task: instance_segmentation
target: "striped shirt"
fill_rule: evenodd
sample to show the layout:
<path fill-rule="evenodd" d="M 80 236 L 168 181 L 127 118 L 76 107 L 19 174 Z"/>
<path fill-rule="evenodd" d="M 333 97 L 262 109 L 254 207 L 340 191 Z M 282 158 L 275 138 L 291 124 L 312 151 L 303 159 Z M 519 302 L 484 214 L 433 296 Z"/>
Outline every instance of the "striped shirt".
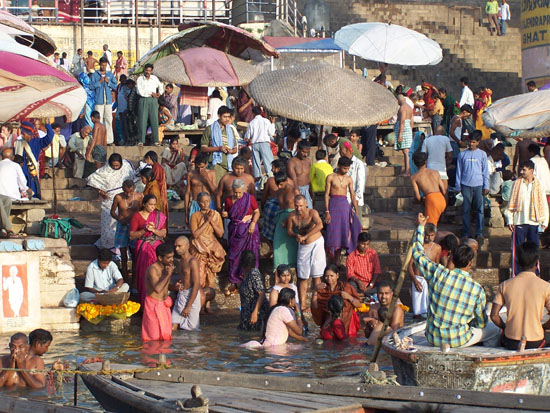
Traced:
<path fill-rule="evenodd" d="M 376 251 L 371 248 L 367 248 L 364 255 L 359 254 L 357 250 L 355 250 L 351 253 L 349 255 L 346 262 L 347 274 L 347 279 L 356 278 L 368 285 L 372 280 L 374 275 L 379 275 L 381 272 L 379 258 Z"/>
<path fill-rule="evenodd" d="M 429 307 L 428 308 L 426 328 L 426 338 L 433 346 L 440 346 L 445 343 L 449 344 L 452 348 L 461 346 L 468 342 L 472 335 L 470 327 L 484 328 L 488 320 L 485 312 L 486 298 L 483 288 L 471 278 L 468 273 L 459 269 L 450 270 L 442 265 L 432 262 L 424 253 L 424 226 L 419 226 L 416 231 L 413 246 L 413 257 L 418 269 L 425 278 L 428 284 Z"/>

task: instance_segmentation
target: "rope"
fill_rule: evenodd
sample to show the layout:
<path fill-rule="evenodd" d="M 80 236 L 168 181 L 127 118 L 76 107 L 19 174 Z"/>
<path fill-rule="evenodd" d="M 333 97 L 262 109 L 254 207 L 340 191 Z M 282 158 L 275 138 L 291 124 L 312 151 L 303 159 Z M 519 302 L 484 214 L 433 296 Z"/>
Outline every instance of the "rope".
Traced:
<path fill-rule="evenodd" d="M 71 370 L 60 370 L 52 369 L 48 370 L 42 369 L 30 369 L 8 368 L 0 368 L 0 371 L 10 371 L 29 372 L 30 374 L 34 374 L 41 373 L 46 375 L 51 372 L 58 372 L 63 374 L 72 375 L 76 374 L 81 375 L 106 375 L 125 374 L 144 373 L 161 370 L 168 369 L 169 367 L 165 365 L 160 365 L 160 366 L 153 368 L 128 369 L 118 370 L 105 370 L 93 371 Z"/>

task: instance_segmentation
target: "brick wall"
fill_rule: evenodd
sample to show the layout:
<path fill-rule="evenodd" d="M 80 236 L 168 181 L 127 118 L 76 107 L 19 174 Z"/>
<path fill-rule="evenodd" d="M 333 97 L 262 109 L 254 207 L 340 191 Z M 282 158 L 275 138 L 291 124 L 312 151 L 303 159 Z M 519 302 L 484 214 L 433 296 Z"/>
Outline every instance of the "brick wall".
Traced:
<path fill-rule="evenodd" d="M 404 68 L 391 65 L 388 72 L 393 84 L 402 83 L 412 87 L 425 80 L 441 87 L 446 87 L 451 94 L 458 97 L 460 92 L 459 77 L 469 76 L 471 87 L 488 86 L 493 90 L 495 98 L 521 93 L 521 51 L 519 25 L 520 0 L 510 0 L 512 19 L 505 37 L 490 36 L 484 11 L 485 1 L 462 0 L 460 1 L 410 0 L 406 2 L 383 0 L 325 0 L 330 7 L 331 15 L 331 29 L 335 31 L 344 25 L 362 22 L 392 22 L 419 31 L 438 42 L 443 49 L 444 61 L 433 67 Z M 357 68 L 375 69 L 375 64 L 358 59 L 355 64 Z M 376 72 L 369 69 L 369 75 Z"/>

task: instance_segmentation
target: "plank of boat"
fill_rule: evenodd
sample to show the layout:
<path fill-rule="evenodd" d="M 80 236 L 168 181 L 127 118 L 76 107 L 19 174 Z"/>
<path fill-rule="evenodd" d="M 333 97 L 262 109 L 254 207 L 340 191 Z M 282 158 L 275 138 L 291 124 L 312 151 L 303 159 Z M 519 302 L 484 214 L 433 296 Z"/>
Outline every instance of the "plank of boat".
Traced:
<path fill-rule="evenodd" d="M 152 412 L 172 410 L 159 410 L 160 405 L 171 406 L 176 399 L 183 400 L 187 398 L 192 385 L 199 384 L 205 397 L 210 399 L 210 412 L 246 411 L 250 412 L 293 411 L 312 411 L 320 407 L 314 403 L 321 403 L 325 409 L 337 409 L 337 411 L 352 411 L 359 403 L 364 409 L 395 406 L 396 410 L 407 404 L 440 404 L 461 412 L 511 411 L 517 409 L 524 411 L 547 411 L 550 404 L 550 397 L 510 394 L 494 394 L 482 392 L 401 386 L 398 390 L 393 386 L 369 385 L 358 383 L 358 378 L 345 378 L 313 379 L 227 372 L 192 370 L 174 368 L 165 370 L 115 377 L 112 381 L 110 376 L 98 376 L 82 377 L 88 386 L 87 379 L 93 378 L 101 388 L 119 387 L 118 398 L 138 398 L 140 402 L 133 401 L 134 406 L 142 407 L 139 411 Z M 112 364 L 112 369 L 117 370 L 138 367 Z M 86 366 L 97 371 L 101 368 L 100 364 Z M 295 404 L 300 404 L 301 409 L 296 408 Z M 351 410 L 343 409 L 347 405 Z"/>
<path fill-rule="evenodd" d="M 463 348 L 451 348 L 447 354 L 450 354 L 462 357 L 466 360 L 479 362 L 496 365 L 500 362 L 513 361 L 517 364 L 533 362 L 550 362 L 550 348 L 536 349 L 531 349 L 520 352 L 506 349 L 502 347 L 485 347 L 480 345 Z M 384 337 L 382 345 L 384 350 L 389 354 L 398 358 L 414 362 L 417 361 L 420 355 L 439 355 L 443 354 L 440 348 L 432 346 L 427 340 L 425 336 L 425 322 L 421 322 L 396 330 L 401 340 L 406 337 L 410 337 L 413 341 L 412 348 L 404 349 L 400 349 L 396 348 L 393 342 L 393 335 L 389 334 Z"/>
<path fill-rule="evenodd" d="M 14 412 L 21 413 L 35 413 L 39 412 L 58 413 L 83 413 L 97 411 L 86 408 L 82 408 L 70 406 L 39 400 L 28 399 L 23 397 L 14 397 L 0 394 L 0 413 L 10 413 Z"/>

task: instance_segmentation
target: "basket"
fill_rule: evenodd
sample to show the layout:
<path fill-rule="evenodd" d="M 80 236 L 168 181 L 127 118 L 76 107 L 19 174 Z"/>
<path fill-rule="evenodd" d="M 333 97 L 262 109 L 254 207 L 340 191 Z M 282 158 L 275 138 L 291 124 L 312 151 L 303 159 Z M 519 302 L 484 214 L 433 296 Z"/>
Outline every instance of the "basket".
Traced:
<path fill-rule="evenodd" d="M 107 306 L 108 305 L 120 305 L 125 304 L 128 300 L 130 296 L 130 292 L 115 292 L 111 293 L 98 293 L 95 295 L 98 302 L 98 304 Z"/>

